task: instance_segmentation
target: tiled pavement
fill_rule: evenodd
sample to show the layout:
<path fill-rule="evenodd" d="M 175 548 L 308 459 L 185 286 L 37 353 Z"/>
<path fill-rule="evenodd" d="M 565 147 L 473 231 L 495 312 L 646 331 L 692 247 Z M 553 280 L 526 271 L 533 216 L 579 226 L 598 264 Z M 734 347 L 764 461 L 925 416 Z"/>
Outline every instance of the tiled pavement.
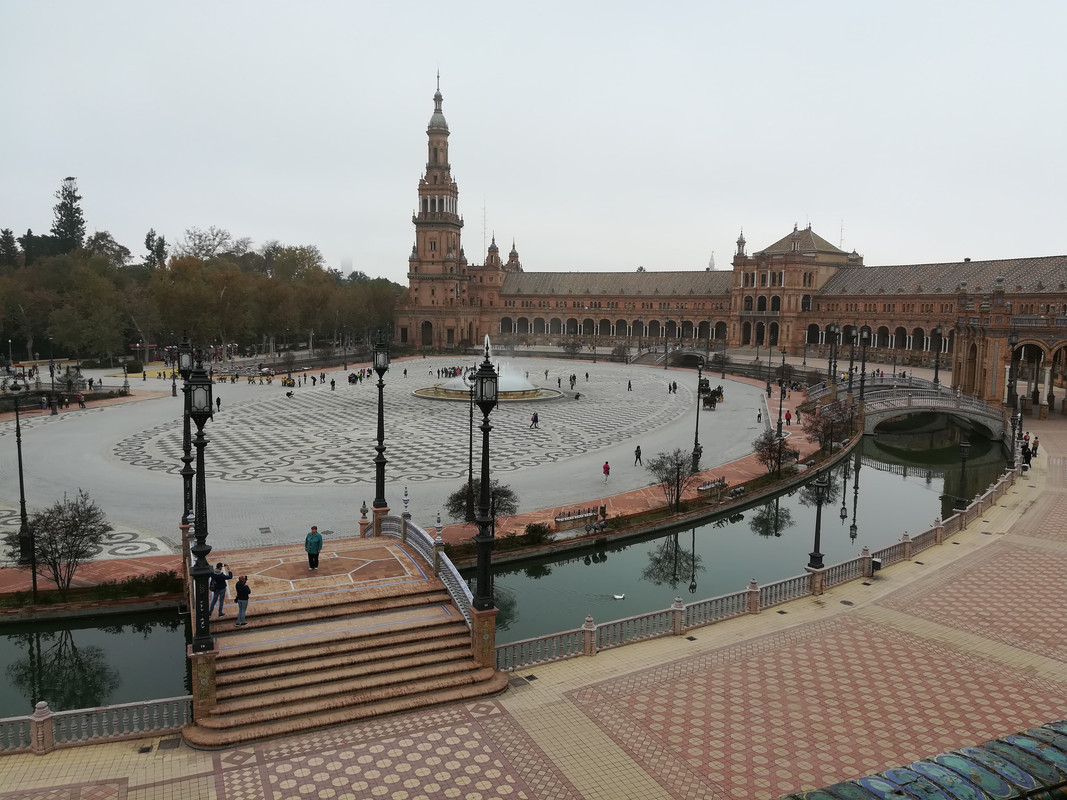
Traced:
<path fill-rule="evenodd" d="M 873 581 L 852 581 L 822 596 L 697 630 L 690 636 L 632 645 L 519 673 L 508 692 L 496 698 L 208 753 L 152 739 L 152 752 L 139 753 L 140 741 L 0 758 L 0 798 L 396 798 L 746 798 L 768 798 L 841 780 L 1067 716 L 1067 652 L 1061 644 L 1067 564 L 1067 480 L 1067 423 L 1057 419 L 1027 423 L 1043 444 L 1034 469 L 992 509 L 962 534 L 908 562 L 884 569 Z"/>

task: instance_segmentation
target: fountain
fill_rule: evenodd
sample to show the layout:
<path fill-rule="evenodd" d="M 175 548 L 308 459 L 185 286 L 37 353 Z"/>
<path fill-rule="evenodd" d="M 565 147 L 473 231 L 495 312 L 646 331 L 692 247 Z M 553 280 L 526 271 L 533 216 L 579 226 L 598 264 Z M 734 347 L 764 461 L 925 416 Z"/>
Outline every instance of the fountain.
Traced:
<path fill-rule="evenodd" d="M 513 372 L 507 362 L 494 362 L 498 377 L 498 400 L 502 402 L 549 400 L 562 397 L 564 392 L 551 388 L 542 388 L 535 386 L 520 372 Z M 443 381 L 432 386 L 417 389 L 412 393 L 421 398 L 444 400 L 469 400 L 473 376 L 477 368 L 473 366 L 461 375 Z M 488 335 L 485 338 L 485 349 L 487 358 L 491 357 L 491 347 Z"/>

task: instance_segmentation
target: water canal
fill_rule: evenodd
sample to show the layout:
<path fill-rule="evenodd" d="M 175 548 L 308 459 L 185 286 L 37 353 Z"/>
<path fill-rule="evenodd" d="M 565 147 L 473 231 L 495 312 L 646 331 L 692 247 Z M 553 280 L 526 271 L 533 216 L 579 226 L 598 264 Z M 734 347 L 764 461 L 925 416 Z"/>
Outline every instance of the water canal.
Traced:
<path fill-rule="evenodd" d="M 598 623 L 667 608 L 678 595 L 688 602 L 743 590 L 751 577 L 763 584 L 802 574 L 813 546 L 816 509 L 811 488 L 801 487 L 737 511 L 725 519 L 659 533 L 641 540 L 569 554 L 566 558 L 538 559 L 498 566 L 494 571 L 494 589 L 499 609 L 497 643 L 506 643 L 580 627 L 588 613 Z M 876 551 L 899 541 L 904 532 L 916 534 L 930 528 L 935 518 L 950 516 L 960 488 L 959 429 L 944 418 L 918 432 L 901 432 L 865 438 L 850 455 L 830 471 L 831 487 L 822 509 L 821 547 L 827 567 L 859 556 L 864 546 Z M 968 499 L 987 488 L 1003 471 L 1005 463 L 998 443 L 973 438 L 964 475 Z M 473 587 L 473 574 L 464 573 Z"/>

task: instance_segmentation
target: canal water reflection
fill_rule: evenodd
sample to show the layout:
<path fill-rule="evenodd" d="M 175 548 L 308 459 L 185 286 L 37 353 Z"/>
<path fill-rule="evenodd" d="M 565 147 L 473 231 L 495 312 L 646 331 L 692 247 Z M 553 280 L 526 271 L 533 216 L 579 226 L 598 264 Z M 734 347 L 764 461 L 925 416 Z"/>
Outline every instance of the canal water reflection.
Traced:
<path fill-rule="evenodd" d="M 498 616 L 497 643 L 506 643 L 580 627 L 588 613 L 598 623 L 667 608 L 677 595 L 687 602 L 739 591 L 753 578 L 762 584 L 802 574 L 813 546 L 816 506 L 812 489 L 807 485 L 737 511 L 725 519 L 657 534 L 644 539 L 602 549 L 585 551 L 560 559 L 537 559 L 495 568 L 494 577 Z M 822 508 L 821 547 L 827 567 L 857 557 L 865 546 L 875 551 L 899 541 L 904 531 L 915 535 L 931 527 L 936 518 L 950 516 L 957 494 L 961 493 L 959 445 L 961 430 L 943 418 L 924 425 L 912 421 L 912 431 L 865 439 L 847 459 L 830 470 L 830 490 Z M 973 437 L 966 467 L 966 495 L 970 498 L 986 489 L 1003 471 L 1005 463 L 998 443 Z"/>
<path fill-rule="evenodd" d="M 186 695 L 190 692 L 186 657 L 187 621 L 173 608 L 161 611 L 0 626 L 0 717 L 31 714 L 38 700 L 46 700 L 53 711 L 76 709 Z"/>

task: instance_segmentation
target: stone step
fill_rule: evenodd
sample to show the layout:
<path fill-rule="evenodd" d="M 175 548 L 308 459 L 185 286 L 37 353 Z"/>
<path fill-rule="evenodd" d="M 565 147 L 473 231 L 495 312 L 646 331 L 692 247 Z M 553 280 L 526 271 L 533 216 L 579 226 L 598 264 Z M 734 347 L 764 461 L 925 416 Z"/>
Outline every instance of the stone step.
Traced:
<path fill-rule="evenodd" d="M 221 688 L 250 682 L 270 679 L 281 674 L 296 675 L 322 669 L 335 669 L 387 659 L 422 654 L 444 649 L 465 648 L 470 651 L 470 633 L 462 626 L 452 625 L 444 629 L 400 631 L 386 637 L 353 636 L 327 645 L 320 645 L 308 648 L 293 648 L 248 658 L 216 659 L 216 686 Z"/>
<path fill-rule="evenodd" d="M 451 604 L 452 600 L 446 589 L 436 588 L 429 591 L 402 594 L 395 596 L 367 596 L 362 592 L 337 592 L 338 596 L 329 598 L 330 602 L 318 604 L 319 597 L 314 605 L 304 602 L 305 598 L 288 598 L 255 606 L 247 619 L 247 625 L 241 630 L 249 631 L 304 622 L 321 622 L 325 620 L 421 606 L 431 604 Z"/>
<path fill-rule="evenodd" d="M 374 700 L 364 697 L 361 702 L 307 713 L 299 717 L 257 722 L 244 727 L 222 728 L 211 728 L 194 725 L 183 727 L 182 734 L 186 744 L 198 749 L 220 749 L 249 742 L 409 711 L 419 708 L 463 701 L 500 693 L 508 687 L 508 676 L 504 673 L 486 669 L 490 676 L 485 680 L 397 697 L 385 697 Z"/>
<path fill-rule="evenodd" d="M 368 686 L 360 690 L 332 693 L 322 696 L 317 685 L 306 688 L 303 697 L 282 705 L 274 705 L 260 709 L 229 714 L 216 708 L 208 715 L 197 722 L 199 727 L 212 730 L 240 729 L 272 722 L 295 720 L 303 716 L 326 713 L 351 706 L 364 705 L 420 695 L 431 695 L 428 699 L 431 704 L 436 693 L 454 688 L 488 682 L 496 675 L 495 669 L 484 668 L 425 677 L 400 684 L 386 682 L 376 686 Z"/>
<path fill-rule="evenodd" d="M 339 695 L 345 697 L 355 693 L 391 689 L 395 693 L 407 693 L 407 687 L 429 679 L 437 679 L 466 675 L 479 668 L 471 659 L 469 649 L 421 655 L 384 662 L 371 671 L 364 666 L 335 670 L 323 670 L 310 681 L 307 676 L 286 676 L 217 692 L 218 703 L 210 712 L 213 717 L 263 710 L 285 709 L 310 701 L 323 701 Z"/>

